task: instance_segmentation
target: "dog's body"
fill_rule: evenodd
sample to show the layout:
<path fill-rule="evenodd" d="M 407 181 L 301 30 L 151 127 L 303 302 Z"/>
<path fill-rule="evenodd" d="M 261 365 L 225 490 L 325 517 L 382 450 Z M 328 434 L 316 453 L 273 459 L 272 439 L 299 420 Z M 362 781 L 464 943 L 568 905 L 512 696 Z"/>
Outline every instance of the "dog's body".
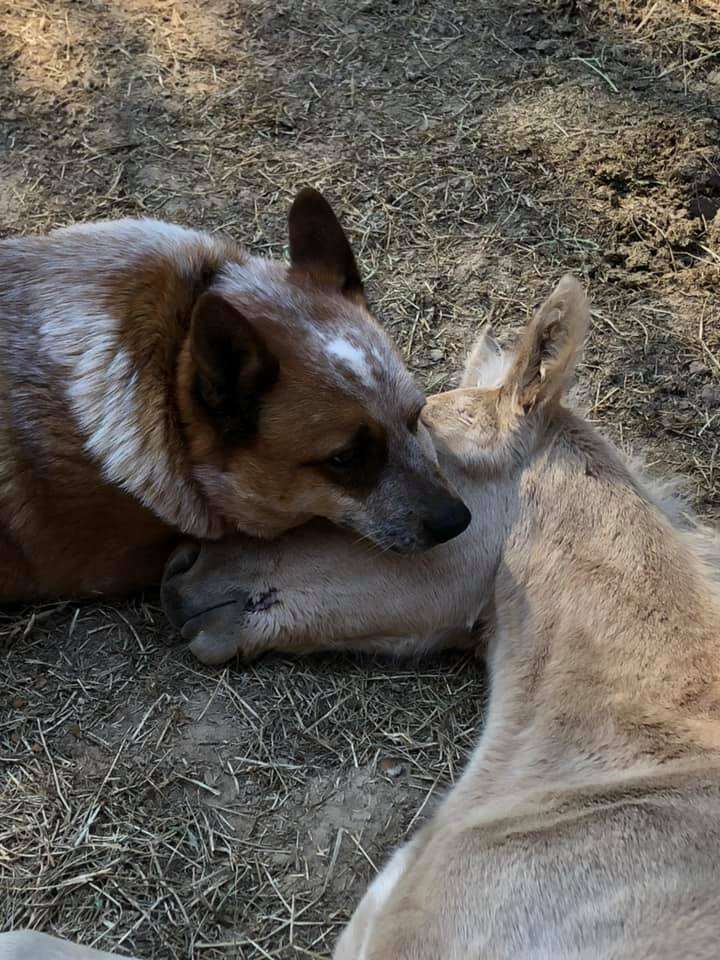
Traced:
<path fill-rule="evenodd" d="M 0 359 L 0 598 L 27 599 L 36 595 L 88 594 L 96 590 L 131 590 L 158 578 L 178 530 L 215 538 L 222 527 L 185 466 L 179 421 L 168 395 L 174 388 L 178 345 L 186 332 L 194 302 L 223 264 L 243 262 L 241 250 L 198 233 L 152 221 L 121 221 L 61 230 L 46 238 L 10 241 L 0 244 L 0 322 L 3 326 Z"/>
<path fill-rule="evenodd" d="M 491 336 L 485 336 L 473 355 L 461 389 L 430 399 L 424 416 L 438 449 L 441 465 L 473 510 L 473 524 L 463 537 L 412 561 L 359 548 L 339 532 L 297 530 L 273 544 L 231 543 L 204 546 L 186 577 L 185 609 L 196 609 L 184 628 L 201 653 L 213 642 L 247 654 L 265 649 L 354 648 L 419 651 L 459 641 L 470 645 L 478 618 L 491 620 L 495 628 L 486 650 L 491 690 L 483 734 L 464 774 L 426 826 L 388 862 L 369 889 L 336 947 L 335 960 L 671 960 L 711 960 L 719 955 L 720 933 L 720 595 L 717 579 L 717 540 L 675 513 L 594 429 L 559 403 L 583 340 L 588 309 L 578 285 L 565 280 L 533 320 L 514 355 L 505 357 Z M 210 620 L 200 611 L 209 585 L 223 590 L 227 605 Z"/>
<path fill-rule="evenodd" d="M 468 512 L 445 490 L 430 443 L 416 421 L 423 399 L 367 308 L 352 252 L 333 213 L 318 193 L 303 190 L 290 211 L 290 265 L 249 255 L 230 241 L 153 220 L 127 220 L 70 227 L 43 237 L 0 242 L 0 600 L 24 600 L 47 596 L 126 592 L 159 581 L 163 565 L 179 534 L 213 539 L 230 529 L 271 537 L 318 515 L 401 550 L 424 549 L 465 528 Z M 412 507 L 421 493 L 427 505 Z"/>

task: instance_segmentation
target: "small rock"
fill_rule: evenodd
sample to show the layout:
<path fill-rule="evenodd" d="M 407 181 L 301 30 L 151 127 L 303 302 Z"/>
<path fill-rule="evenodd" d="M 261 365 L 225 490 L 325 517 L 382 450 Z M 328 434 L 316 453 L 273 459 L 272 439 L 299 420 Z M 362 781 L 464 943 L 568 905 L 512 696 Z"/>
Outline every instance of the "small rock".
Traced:
<path fill-rule="evenodd" d="M 440 349 L 432 349 L 429 353 L 429 357 L 432 361 L 436 362 L 444 359 L 444 351 Z"/>
<path fill-rule="evenodd" d="M 708 221 L 713 219 L 720 208 L 720 199 L 704 196 L 696 196 L 690 203 L 688 207 L 688 213 L 691 218 L 696 219 L 702 218 Z"/>
<path fill-rule="evenodd" d="M 384 757 L 379 763 L 379 768 L 382 773 L 393 780 L 399 778 L 404 771 L 403 765 L 397 761 L 397 759 L 389 757 Z"/>
<path fill-rule="evenodd" d="M 287 866 L 291 861 L 293 857 L 292 851 L 280 850 L 276 851 L 273 851 L 266 856 L 267 861 L 272 865 L 279 867 Z"/>
<path fill-rule="evenodd" d="M 700 394 L 703 401 L 709 408 L 714 407 L 720 407 L 720 386 L 711 384 L 704 387 Z"/>
<path fill-rule="evenodd" d="M 701 361 L 693 361 L 689 367 L 689 372 L 692 374 L 704 374 L 708 372 L 707 366 Z"/>

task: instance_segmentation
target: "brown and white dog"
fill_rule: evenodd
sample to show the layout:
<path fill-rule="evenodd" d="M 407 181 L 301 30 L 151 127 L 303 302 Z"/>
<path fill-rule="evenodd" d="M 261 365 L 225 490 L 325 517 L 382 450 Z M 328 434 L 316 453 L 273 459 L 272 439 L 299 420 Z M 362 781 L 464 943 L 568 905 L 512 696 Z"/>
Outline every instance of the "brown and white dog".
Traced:
<path fill-rule="evenodd" d="M 45 237 L 7 240 L 0 250 L 0 601 L 130 591 L 157 581 L 179 533 L 213 539 L 232 529 L 271 538 L 313 517 L 327 518 L 386 548 L 406 553 L 426 549 L 459 534 L 469 523 L 469 513 L 441 478 L 432 444 L 418 419 L 424 400 L 391 343 L 370 315 L 350 243 L 322 195 L 307 188 L 296 197 L 289 216 L 290 264 L 250 255 L 229 240 L 149 219 L 94 223 L 61 229 Z"/>

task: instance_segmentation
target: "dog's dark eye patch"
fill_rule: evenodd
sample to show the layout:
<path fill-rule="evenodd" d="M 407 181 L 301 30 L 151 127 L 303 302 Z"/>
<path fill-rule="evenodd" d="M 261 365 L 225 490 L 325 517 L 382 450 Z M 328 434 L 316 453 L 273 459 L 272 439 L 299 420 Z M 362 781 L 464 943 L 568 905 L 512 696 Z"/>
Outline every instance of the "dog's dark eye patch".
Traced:
<path fill-rule="evenodd" d="M 304 465 L 316 468 L 329 480 L 347 490 L 360 493 L 370 490 L 376 484 L 387 461 L 388 452 L 386 432 L 379 426 L 362 425 L 357 430 L 348 444 L 320 460 L 309 461 Z"/>

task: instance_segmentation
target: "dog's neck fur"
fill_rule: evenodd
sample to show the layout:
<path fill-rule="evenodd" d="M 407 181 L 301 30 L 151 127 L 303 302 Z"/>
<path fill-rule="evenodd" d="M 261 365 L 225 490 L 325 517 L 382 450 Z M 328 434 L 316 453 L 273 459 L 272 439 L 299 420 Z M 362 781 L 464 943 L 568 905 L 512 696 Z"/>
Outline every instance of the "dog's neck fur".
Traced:
<path fill-rule="evenodd" d="M 660 765 L 720 749 L 720 594 L 692 534 L 674 525 L 619 456 L 587 423 L 562 410 L 552 433 L 516 477 L 517 515 L 509 511 L 493 596 L 497 629 L 488 658 L 492 688 L 488 718 L 481 743 L 451 803 L 456 810 L 467 804 L 469 789 L 475 803 L 575 780 L 579 782 L 637 766 Z"/>
<path fill-rule="evenodd" d="M 94 458 L 105 480 L 128 492 L 166 522 L 196 536 L 218 536 L 222 529 L 189 471 L 180 444 L 167 442 L 181 429 L 166 383 L 173 383 L 178 347 L 187 333 L 194 300 L 229 258 L 241 263 L 247 258 L 235 244 L 194 231 L 154 221 L 120 221 L 66 228 L 47 239 L 47 254 L 42 246 L 30 244 L 17 261 L 29 278 L 25 287 L 17 281 L 17 297 L 28 297 L 24 312 L 37 318 L 36 342 L 18 343 L 30 363 L 46 369 L 43 375 L 65 381 L 69 417 L 84 449 Z M 65 298 L 57 295 L 58 276 L 69 276 Z M 16 419 L 34 431 L 34 410 Z M 125 265 L 117 265 L 118 249 L 125 242 Z M 88 243 L 92 232 L 95 240 L 93 255 L 88 257 Z M 140 410 L 145 414 L 140 427 Z"/>

